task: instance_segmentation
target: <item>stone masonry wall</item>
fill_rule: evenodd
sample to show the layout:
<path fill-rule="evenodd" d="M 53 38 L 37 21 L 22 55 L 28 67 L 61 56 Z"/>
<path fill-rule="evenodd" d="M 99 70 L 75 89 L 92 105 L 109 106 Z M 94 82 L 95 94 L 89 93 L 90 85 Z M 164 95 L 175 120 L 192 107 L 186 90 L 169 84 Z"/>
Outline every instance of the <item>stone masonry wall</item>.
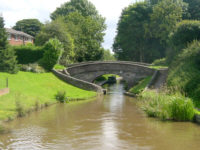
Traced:
<path fill-rule="evenodd" d="M 99 86 L 95 84 L 91 83 L 81 80 L 75 78 L 67 75 L 55 70 L 52 70 L 54 74 L 62 80 L 70 84 L 85 90 L 94 91 L 99 93 L 103 93 L 103 89 Z"/>

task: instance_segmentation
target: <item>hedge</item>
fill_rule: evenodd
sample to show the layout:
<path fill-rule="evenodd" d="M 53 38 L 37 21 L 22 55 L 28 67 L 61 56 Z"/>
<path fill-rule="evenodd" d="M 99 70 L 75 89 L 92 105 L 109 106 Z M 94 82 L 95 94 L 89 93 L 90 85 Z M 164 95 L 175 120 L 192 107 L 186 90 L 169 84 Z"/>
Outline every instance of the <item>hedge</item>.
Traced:
<path fill-rule="evenodd" d="M 19 64 L 27 64 L 34 63 L 41 59 L 43 56 L 44 51 L 43 51 L 42 47 L 30 45 L 25 45 L 21 46 L 15 46 L 12 48 L 16 51 L 17 59 Z"/>

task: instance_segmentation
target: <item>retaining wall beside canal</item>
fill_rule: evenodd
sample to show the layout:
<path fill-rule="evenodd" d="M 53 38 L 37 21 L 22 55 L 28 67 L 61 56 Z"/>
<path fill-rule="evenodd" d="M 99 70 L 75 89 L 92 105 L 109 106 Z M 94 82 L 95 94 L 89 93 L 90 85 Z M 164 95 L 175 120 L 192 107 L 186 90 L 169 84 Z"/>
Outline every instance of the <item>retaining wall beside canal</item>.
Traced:
<path fill-rule="evenodd" d="M 70 84 L 85 90 L 94 91 L 102 94 L 103 93 L 103 89 L 99 86 L 95 84 L 85 81 L 78 79 L 77 79 L 66 74 L 64 74 L 54 69 L 52 70 L 54 74 L 62 80 Z"/>

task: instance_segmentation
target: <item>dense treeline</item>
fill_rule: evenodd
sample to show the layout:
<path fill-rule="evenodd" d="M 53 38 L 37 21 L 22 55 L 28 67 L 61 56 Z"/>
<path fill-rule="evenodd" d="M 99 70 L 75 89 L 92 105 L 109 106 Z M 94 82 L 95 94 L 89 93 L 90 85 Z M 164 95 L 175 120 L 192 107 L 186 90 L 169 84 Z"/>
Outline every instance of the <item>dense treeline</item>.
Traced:
<path fill-rule="evenodd" d="M 130 5 L 124 9 L 121 15 L 120 19 L 118 23 L 117 34 L 113 46 L 113 50 L 115 53 L 118 60 L 124 60 L 145 62 L 152 63 L 155 59 L 159 59 L 165 57 L 169 54 L 171 55 L 172 47 L 171 39 L 171 35 L 176 29 L 178 23 L 185 19 L 191 20 L 193 19 L 198 20 L 200 16 L 199 10 L 200 6 L 200 1 L 196 0 L 146 0 L 143 2 L 137 2 Z M 178 40 L 175 37 L 174 41 Z M 195 24 L 194 22 L 190 24 Z"/>

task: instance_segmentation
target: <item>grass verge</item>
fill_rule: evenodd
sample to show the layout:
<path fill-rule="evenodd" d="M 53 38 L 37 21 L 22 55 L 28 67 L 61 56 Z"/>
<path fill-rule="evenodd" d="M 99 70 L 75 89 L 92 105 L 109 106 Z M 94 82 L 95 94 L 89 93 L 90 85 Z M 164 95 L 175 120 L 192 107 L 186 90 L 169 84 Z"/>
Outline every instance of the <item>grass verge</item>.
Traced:
<path fill-rule="evenodd" d="M 39 74 L 28 72 L 20 72 L 17 74 L 0 73 L 0 79 L 4 79 L 8 77 L 9 81 L 9 83 L 10 93 L 6 95 L 0 97 L 0 120 L 4 120 L 16 118 L 14 117 L 23 115 L 31 110 L 35 110 L 40 107 L 45 106 L 52 104 L 57 102 L 56 101 L 55 96 L 58 91 L 66 91 L 66 95 L 69 100 L 72 99 L 85 99 L 96 96 L 96 92 L 87 91 L 73 86 L 64 82 L 60 80 L 55 76 L 51 73 L 45 73 Z"/>
<path fill-rule="evenodd" d="M 138 94 L 142 92 L 151 80 L 152 78 L 152 76 L 149 76 L 147 77 L 142 80 L 135 86 L 128 91 L 133 94 Z"/>

